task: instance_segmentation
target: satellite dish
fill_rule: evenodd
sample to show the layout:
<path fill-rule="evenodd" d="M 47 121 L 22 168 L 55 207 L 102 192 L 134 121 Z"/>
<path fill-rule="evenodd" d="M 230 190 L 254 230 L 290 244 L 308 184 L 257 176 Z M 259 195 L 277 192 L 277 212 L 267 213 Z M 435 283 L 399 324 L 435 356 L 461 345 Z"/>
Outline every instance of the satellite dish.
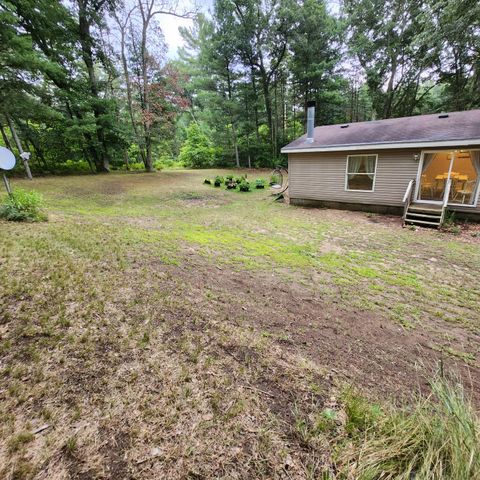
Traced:
<path fill-rule="evenodd" d="M 10 170 L 14 168 L 16 163 L 16 160 L 14 154 L 8 149 L 4 147 L 0 146 L 0 169 L 6 170 Z"/>

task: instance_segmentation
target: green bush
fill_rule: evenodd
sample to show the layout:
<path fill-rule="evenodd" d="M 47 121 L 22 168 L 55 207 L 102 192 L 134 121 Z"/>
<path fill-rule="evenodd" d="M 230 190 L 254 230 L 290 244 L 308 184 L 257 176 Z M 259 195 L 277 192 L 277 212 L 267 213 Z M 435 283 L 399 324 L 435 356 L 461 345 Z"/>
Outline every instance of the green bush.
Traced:
<path fill-rule="evenodd" d="M 206 184 L 211 185 L 211 183 L 212 183 L 210 179 L 204 179 L 204 182 L 202 183 Z"/>
<path fill-rule="evenodd" d="M 145 166 L 143 162 L 137 162 L 133 163 L 130 163 L 129 166 L 129 171 L 143 171 L 145 170 Z"/>
<path fill-rule="evenodd" d="M 235 182 L 238 184 L 242 183 L 242 181 L 246 180 L 247 176 L 245 175 L 243 176 L 242 176 L 235 178 Z"/>
<path fill-rule="evenodd" d="M 216 176 L 214 181 L 214 185 L 217 187 L 222 186 L 220 185 L 224 183 L 224 178 L 220 176 Z"/>
<path fill-rule="evenodd" d="M 264 189 L 266 184 L 266 181 L 262 179 L 256 179 L 255 182 L 255 188 L 258 189 Z"/>
<path fill-rule="evenodd" d="M 41 210 L 43 202 L 43 198 L 38 192 L 32 191 L 26 191 L 22 189 L 15 189 L 12 195 L 8 197 L 6 203 L 0 205 L 0 217 L 10 221 L 23 221 L 30 222 L 47 221 L 47 216 Z"/>
<path fill-rule="evenodd" d="M 87 161 L 83 160 L 75 161 L 71 160 L 67 160 L 67 161 L 60 163 L 55 164 L 55 173 L 63 174 L 67 174 L 72 173 L 70 174 L 81 173 L 90 173 L 91 171 L 90 167 Z"/>
<path fill-rule="evenodd" d="M 185 166 L 182 162 L 167 154 L 162 154 L 159 159 L 154 162 L 154 167 L 156 170 L 169 169 L 175 169 L 184 168 Z"/>
<path fill-rule="evenodd" d="M 250 183 L 244 179 L 244 180 L 241 181 L 239 185 L 239 190 L 243 192 L 247 192 L 250 191 L 251 187 L 250 188 Z"/>

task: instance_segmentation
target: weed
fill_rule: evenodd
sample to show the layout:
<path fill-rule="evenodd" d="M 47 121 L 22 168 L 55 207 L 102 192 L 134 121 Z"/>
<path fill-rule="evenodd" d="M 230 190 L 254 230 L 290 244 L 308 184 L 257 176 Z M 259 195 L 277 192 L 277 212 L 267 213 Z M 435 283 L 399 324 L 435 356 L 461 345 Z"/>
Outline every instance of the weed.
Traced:
<path fill-rule="evenodd" d="M 459 479 L 480 478 L 480 423 L 470 403 L 465 397 L 462 386 L 444 379 L 436 379 L 432 384 L 433 394 L 429 397 L 420 401 L 410 410 L 400 410 L 390 409 L 382 415 L 371 416 L 369 406 L 362 400 L 353 400 L 355 422 L 351 421 L 351 398 L 348 403 L 350 407 L 349 420 L 349 433 L 354 434 L 358 432 L 362 434 L 356 442 L 353 450 L 346 450 L 340 455 L 342 466 L 341 471 L 349 473 L 349 478 L 374 478 L 407 480 L 414 478 L 434 480 L 439 479 Z"/>
<path fill-rule="evenodd" d="M 33 433 L 26 431 L 17 434 L 10 438 L 8 445 L 10 452 L 14 452 L 19 450 L 21 447 L 27 443 L 31 442 L 34 438 L 34 437 Z"/>
<path fill-rule="evenodd" d="M 373 405 L 361 395 L 351 388 L 344 392 L 342 399 L 347 417 L 345 429 L 351 435 L 362 433 L 375 426 L 375 425 L 382 415 L 382 411 L 379 405 Z"/>
<path fill-rule="evenodd" d="M 475 357 L 472 353 L 459 351 L 451 347 L 447 347 L 445 350 L 448 354 L 454 357 L 461 359 L 467 363 L 472 363 L 475 361 Z"/>
<path fill-rule="evenodd" d="M 71 455 L 74 453 L 77 448 L 77 441 L 75 437 L 73 436 L 69 438 L 68 438 L 65 444 L 65 451 Z"/>
<path fill-rule="evenodd" d="M 43 198 L 38 192 L 25 190 L 17 188 L 13 192 L 7 199 L 6 203 L 0 206 L 0 217 L 10 221 L 27 222 L 33 222 L 46 221 L 47 217 L 45 213 L 42 212 Z"/>

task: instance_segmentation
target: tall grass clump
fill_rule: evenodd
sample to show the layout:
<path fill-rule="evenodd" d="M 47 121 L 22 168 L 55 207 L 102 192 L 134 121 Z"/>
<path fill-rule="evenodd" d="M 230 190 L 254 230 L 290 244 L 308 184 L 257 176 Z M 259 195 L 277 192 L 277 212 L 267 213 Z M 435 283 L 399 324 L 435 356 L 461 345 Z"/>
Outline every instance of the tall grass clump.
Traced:
<path fill-rule="evenodd" d="M 438 378 L 432 384 L 432 393 L 428 398 L 418 401 L 416 405 L 409 410 L 389 411 L 375 417 L 375 421 L 365 430 L 359 428 L 356 435 L 351 436 L 352 443 L 339 454 L 339 463 L 342 478 L 368 480 L 380 479 L 413 480 L 439 480 L 448 479 L 463 480 L 480 478 L 480 421 L 469 401 L 465 396 L 462 385 Z M 348 424 L 349 408 L 347 399 L 346 411 Z M 355 415 L 359 416 L 358 409 L 354 407 Z M 366 423 L 360 422 L 363 428 Z"/>
<path fill-rule="evenodd" d="M 28 191 L 18 188 L 13 191 L 12 195 L 8 196 L 5 203 L 0 205 L 0 217 L 9 221 L 28 222 L 33 222 L 46 221 L 47 217 L 45 213 L 43 213 L 41 209 L 43 205 L 43 199 L 40 193 L 33 191 Z"/>

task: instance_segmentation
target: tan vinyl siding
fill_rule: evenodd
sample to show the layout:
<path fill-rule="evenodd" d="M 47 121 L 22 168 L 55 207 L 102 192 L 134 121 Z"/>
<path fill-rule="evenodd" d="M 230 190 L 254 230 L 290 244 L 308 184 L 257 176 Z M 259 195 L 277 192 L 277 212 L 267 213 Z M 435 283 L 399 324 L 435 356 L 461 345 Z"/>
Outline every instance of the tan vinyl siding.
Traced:
<path fill-rule="evenodd" d="M 345 191 L 345 180 L 347 155 L 354 152 L 310 153 L 289 155 L 289 194 L 291 198 L 370 204 L 400 206 L 409 181 L 416 178 L 419 162 L 414 159 L 415 154 L 421 155 L 419 150 L 391 150 L 389 151 L 376 151 L 355 152 L 355 154 L 378 154 L 374 192 Z"/>

